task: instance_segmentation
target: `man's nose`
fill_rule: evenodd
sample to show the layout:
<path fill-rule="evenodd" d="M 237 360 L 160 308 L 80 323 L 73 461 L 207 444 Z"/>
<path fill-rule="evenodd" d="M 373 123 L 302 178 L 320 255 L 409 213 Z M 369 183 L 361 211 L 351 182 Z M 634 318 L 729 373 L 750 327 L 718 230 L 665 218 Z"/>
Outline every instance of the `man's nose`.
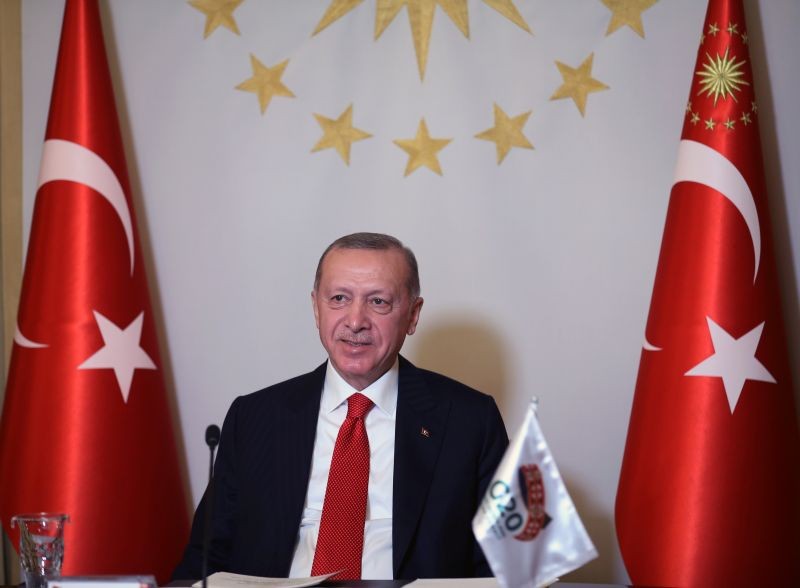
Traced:
<path fill-rule="evenodd" d="M 351 330 L 355 332 L 369 328 L 369 319 L 367 313 L 367 308 L 365 303 L 358 301 L 356 301 L 349 307 L 346 319 L 346 326 Z"/>

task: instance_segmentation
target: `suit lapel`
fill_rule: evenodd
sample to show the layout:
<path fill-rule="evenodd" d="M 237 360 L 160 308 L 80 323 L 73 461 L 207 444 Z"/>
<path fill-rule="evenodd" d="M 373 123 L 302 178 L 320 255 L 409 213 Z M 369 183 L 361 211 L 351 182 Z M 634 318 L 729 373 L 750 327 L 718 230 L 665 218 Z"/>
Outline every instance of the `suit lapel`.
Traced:
<path fill-rule="evenodd" d="M 283 422 L 275 423 L 283 438 L 281 442 L 287 450 L 277 452 L 276 469 L 272 472 L 275 479 L 268 481 L 275 490 L 284 494 L 277 497 L 275 504 L 282 505 L 283 511 L 281 528 L 272 530 L 284 538 L 277 543 L 281 552 L 279 560 L 288 574 L 300 524 L 308 485 L 321 397 L 326 367 L 324 362 L 321 366 L 297 383 L 297 388 L 287 393 L 286 410 L 281 413 Z"/>
<path fill-rule="evenodd" d="M 396 577 L 407 552 L 422 513 L 438 459 L 450 409 L 449 401 L 442 399 L 429 389 L 420 371 L 400 356 L 397 415 L 395 427 L 395 451 L 393 493 L 393 570 Z"/>

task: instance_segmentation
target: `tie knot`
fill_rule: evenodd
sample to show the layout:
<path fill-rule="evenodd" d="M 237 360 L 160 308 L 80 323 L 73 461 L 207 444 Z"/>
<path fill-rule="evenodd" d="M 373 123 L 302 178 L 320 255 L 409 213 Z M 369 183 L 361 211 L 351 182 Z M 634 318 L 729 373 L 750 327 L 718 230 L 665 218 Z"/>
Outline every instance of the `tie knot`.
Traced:
<path fill-rule="evenodd" d="M 365 416 L 374 405 L 372 401 L 361 393 L 355 393 L 348 398 L 348 407 L 347 418 L 359 418 L 363 419 Z"/>

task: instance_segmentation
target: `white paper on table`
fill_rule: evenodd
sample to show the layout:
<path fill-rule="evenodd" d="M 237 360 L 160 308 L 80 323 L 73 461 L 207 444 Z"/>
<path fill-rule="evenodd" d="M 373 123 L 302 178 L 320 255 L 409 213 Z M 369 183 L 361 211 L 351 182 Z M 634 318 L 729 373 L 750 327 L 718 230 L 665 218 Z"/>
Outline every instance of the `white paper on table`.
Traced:
<path fill-rule="evenodd" d="M 93 580 L 67 581 L 59 580 L 48 580 L 47 588 L 60 588 L 64 587 L 75 588 L 146 588 L 148 584 L 142 584 L 138 582 L 131 582 L 111 580 L 107 581 Z M 155 583 L 151 586 L 155 587 Z"/>
<path fill-rule="evenodd" d="M 226 572 L 217 572 L 208 576 L 207 581 L 208 588 L 301 588 L 314 586 L 333 576 L 339 571 L 333 573 L 305 578 L 273 578 L 245 575 Z M 192 588 L 200 588 L 202 585 L 202 581 L 197 581 Z"/>
<path fill-rule="evenodd" d="M 407 585 L 406 588 L 446 588 L 450 587 L 479 588 L 498 588 L 501 586 L 495 577 L 488 578 L 468 578 L 446 579 L 419 579 Z"/>
<path fill-rule="evenodd" d="M 150 575 L 135 576 L 131 575 L 114 576 L 110 575 L 97 575 L 95 576 L 64 576 L 51 580 L 47 580 L 47 588 L 156 588 L 157 585 L 154 576 Z"/>

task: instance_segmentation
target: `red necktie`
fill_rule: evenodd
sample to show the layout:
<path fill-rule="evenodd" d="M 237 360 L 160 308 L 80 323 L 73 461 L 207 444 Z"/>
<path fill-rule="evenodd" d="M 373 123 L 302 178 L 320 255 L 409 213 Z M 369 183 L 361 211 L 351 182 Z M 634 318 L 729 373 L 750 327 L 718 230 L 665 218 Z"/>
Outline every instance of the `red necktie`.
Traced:
<path fill-rule="evenodd" d="M 339 580 L 360 579 L 362 559 L 364 530 L 368 491 L 370 454 L 368 438 L 364 422 L 366 415 L 373 406 L 373 401 L 359 393 L 355 393 L 348 398 L 348 413 L 339 430 L 334 448 L 325 495 L 318 539 L 311 574 L 318 575 L 344 570 L 331 579 Z"/>

